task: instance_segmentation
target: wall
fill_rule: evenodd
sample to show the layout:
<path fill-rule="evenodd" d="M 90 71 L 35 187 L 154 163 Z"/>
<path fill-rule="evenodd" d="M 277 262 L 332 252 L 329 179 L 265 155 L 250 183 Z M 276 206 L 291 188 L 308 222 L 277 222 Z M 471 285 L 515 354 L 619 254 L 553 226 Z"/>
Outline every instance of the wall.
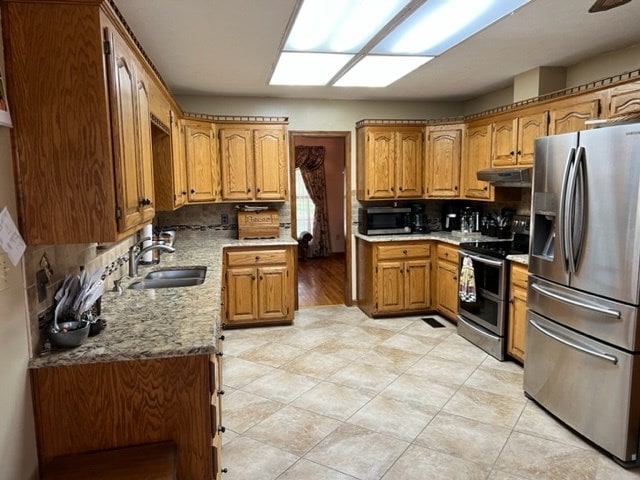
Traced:
<path fill-rule="evenodd" d="M 294 145 L 321 146 L 325 147 L 325 159 L 324 166 L 327 189 L 327 203 L 331 248 L 332 253 L 345 252 L 345 206 L 346 202 L 345 195 L 345 142 L 343 137 L 315 137 L 295 136 Z"/>

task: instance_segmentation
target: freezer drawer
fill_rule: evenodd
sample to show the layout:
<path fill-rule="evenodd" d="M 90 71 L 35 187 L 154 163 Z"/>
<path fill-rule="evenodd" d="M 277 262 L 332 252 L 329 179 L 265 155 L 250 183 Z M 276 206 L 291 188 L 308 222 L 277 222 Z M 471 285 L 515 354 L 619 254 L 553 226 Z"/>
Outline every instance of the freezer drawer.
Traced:
<path fill-rule="evenodd" d="M 640 351 L 640 330 L 637 326 L 639 308 L 586 293 L 551 282 L 547 281 L 535 276 L 530 276 L 528 289 L 527 304 L 529 309 L 566 326 L 615 346 L 630 351 Z"/>
<path fill-rule="evenodd" d="M 634 462 L 638 460 L 640 417 L 639 354 L 629 354 L 586 337 L 528 310 L 526 330 L 527 358 L 524 367 L 524 389 L 527 394 L 556 417 L 624 462 Z"/>

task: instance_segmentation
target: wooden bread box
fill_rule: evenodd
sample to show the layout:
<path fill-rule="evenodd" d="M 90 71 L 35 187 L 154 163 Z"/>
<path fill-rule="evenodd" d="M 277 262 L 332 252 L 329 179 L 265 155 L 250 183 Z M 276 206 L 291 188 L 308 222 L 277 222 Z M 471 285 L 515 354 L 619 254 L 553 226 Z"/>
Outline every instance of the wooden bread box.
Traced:
<path fill-rule="evenodd" d="M 277 238 L 279 235 L 279 219 L 278 212 L 274 210 L 265 210 L 261 211 L 238 211 L 238 239 L 256 239 Z"/>

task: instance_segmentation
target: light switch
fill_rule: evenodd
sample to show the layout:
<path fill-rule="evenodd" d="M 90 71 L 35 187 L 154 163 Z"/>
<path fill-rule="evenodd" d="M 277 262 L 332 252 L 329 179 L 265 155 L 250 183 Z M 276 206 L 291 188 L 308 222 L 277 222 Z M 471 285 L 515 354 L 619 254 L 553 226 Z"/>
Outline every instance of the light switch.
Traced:
<path fill-rule="evenodd" d="M 4 252 L 0 252 L 0 292 L 8 288 L 9 288 L 8 277 L 9 270 L 10 266 L 8 255 Z"/>

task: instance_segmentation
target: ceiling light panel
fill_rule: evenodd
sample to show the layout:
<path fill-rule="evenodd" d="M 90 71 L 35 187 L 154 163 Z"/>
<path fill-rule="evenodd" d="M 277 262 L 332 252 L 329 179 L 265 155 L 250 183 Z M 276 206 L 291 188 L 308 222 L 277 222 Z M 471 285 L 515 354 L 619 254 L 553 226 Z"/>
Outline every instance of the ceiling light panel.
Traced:
<path fill-rule="evenodd" d="M 328 52 L 343 53 L 358 53 L 373 37 L 377 33 L 408 4 L 410 0 L 304 0 L 284 47 L 284 51 Z"/>
<path fill-rule="evenodd" d="M 282 52 L 271 79 L 270 85 L 300 85 L 313 86 L 326 85 L 337 73 L 353 56 L 349 54 L 313 53 Z"/>
<path fill-rule="evenodd" d="M 527 3 L 530 0 L 429 0 L 399 25 L 371 51 L 376 54 L 409 55 L 439 55 Z"/>
<path fill-rule="evenodd" d="M 340 78 L 334 84 L 334 86 L 345 87 L 385 87 L 431 60 L 434 57 L 386 56 L 380 56 L 372 55 L 365 57 L 357 63 Z"/>

